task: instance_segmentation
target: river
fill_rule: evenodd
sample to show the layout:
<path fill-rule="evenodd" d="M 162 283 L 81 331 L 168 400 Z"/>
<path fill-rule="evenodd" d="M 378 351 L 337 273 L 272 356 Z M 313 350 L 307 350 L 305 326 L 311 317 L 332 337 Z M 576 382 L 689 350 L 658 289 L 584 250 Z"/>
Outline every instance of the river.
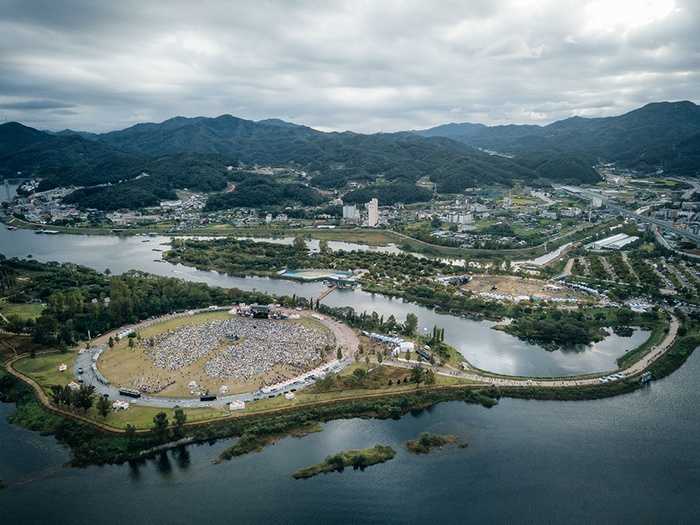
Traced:
<path fill-rule="evenodd" d="M 700 512 L 700 454 L 696 451 L 700 425 L 696 411 L 700 398 L 695 379 L 700 373 L 700 358 L 695 354 L 677 373 L 638 392 L 606 400 L 579 402 L 546 402 L 503 399 L 493 410 L 452 401 L 397 421 L 347 420 L 325 423 L 323 432 L 300 439 L 288 438 L 262 452 L 217 465 L 211 462 L 232 440 L 172 452 L 138 466 L 114 466 L 77 469 L 61 468 L 69 454 L 52 439 L 12 426 L 6 420 L 13 406 L 0 404 L 0 475 L 10 486 L 0 492 L 0 516 L 9 523 L 190 523 L 203 520 L 218 522 L 335 523 L 347 522 L 396 523 L 431 520 L 447 523 L 543 522 L 610 523 L 627 521 L 693 523 Z M 614 338 L 581 353 L 548 352 L 491 329 L 488 324 L 438 314 L 426 308 L 359 291 L 331 293 L 328 304 L 344 304 L 401 318 L 410 311 L 418 315 L 421 327 L 444 326 L 447 336 L 476 366 L 506 373 L 555 373 L 608 367 L 620 351 Z M 237 286 L 279 293 L 316 294 L 323 285 L 263 279 L 242 279 L 154 262 L 160 253 L 151 250 L 166 239 L 123 238 L 37 235 L 26 231 L 10 232 L 0 225 L 0 251 L 6 255 L 75 262 L 101 270 L 108 267 L 116 273 L 133 268 L 226 286 Z M 297 468 L 321 461 L 326 455 L 343 449 L 370 446 L 379 443 L 393 445 L 399 453 L 393 461 L 361 472 L 347 471 L 298 482 L 289 476 Z M 424 457 L 407 455 L 401 444 L 423 431 L 456 434 L 470 443 L 467 449 L 449 448 Z"/>
<path fill-rule="evenodd" d="M 445 339 L 462 353 L 470 363 L 479 368 L 503 374 L 542 376 L 554 376 L 612 370 L 616 368 L 616 359 L 643 342 L 649 334 L 644 330 L 636 330 L 632 337 L 627 338 L 611 335 L 601 342 L 584 349 L 548 351 L 539 346 L 526 343 L 503 332 L 492 329 L 493 323 L 486 321 L 476 321 L 438 313 L 428 308 L 377 294 L 372 294 L 359 290 L 336 290 L 325 299 L 324 303 L 333 306 L 352 306 L 357 312 L 374 311 L 386 317 L 393 314 L 401 322 L 409 312 L 418 316 L 420 330 L 429 331 L 435 324 L 445 329 Z M 46 235 L 27 230 L 8 231 L 6 227 L 0 224 L 0 252 L 9 257 L 31 255 L 39 261 L 74 262 L 102 271 L 108 268 L 115 274 L 133 269 L 220 286 L 263 291 L 279 295 L 317 296 L 326 288 L 321 282 L 309 283 L 257 277 L 234 277 L 210 271 L 203 271 L 162 261 L 162 250 L 167 249 L 169 237 L 117 236 Z"/>

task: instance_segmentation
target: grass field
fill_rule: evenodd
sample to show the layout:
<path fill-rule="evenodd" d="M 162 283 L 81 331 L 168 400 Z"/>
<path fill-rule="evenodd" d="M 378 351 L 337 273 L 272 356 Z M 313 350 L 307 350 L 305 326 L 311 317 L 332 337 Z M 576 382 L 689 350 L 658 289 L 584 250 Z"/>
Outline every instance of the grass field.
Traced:
<path fill-rule="evenodd" d="M 38 318 L 45 307 L 44 305 L 35 303 L 23 303 L 21 304 L 9 303 L 5 301 L 0 301 L 0 313 L 7 317 L 16 317 L 23 320 L 28 319 L 34 319 Z"/>
<path fill-rule="evenodd" d="M 39 355 L 35 358 L 27 357 L 20 359 L 14 363 L 14 368 L 19 372 L 32 378 L 41 386 L 44 391 L 48 393 L 51 385 L 66 385 L 74 380 L 72 370 L 77 354 L 74 352 Z M 62 364 L 66 364 L 68 368 L 63 372 L 59 372 L 58 367 Z"/>

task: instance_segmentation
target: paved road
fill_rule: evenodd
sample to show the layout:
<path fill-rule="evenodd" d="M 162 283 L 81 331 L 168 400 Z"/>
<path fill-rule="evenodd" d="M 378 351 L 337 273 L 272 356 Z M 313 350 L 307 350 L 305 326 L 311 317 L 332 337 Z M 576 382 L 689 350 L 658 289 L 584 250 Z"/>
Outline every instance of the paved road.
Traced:
<path fill-rule="evenodd" d="M 633 217 L 641 222 L 644 222 L 656 225 L 666 230 L 688 239 L 696 243 L 700 243 L 700 236 L 686 230 L 677 229 L 672 222 L 662 220 L 638 214 L 633 211 L 613 203 L 605 195 L 586 189 L 576 187 L 577 192 L 566 188 L 560 188 L 576 196 L 591 199 L 594 197 L 602 198 L 606 203 L 607 208 L 624 216 Z"/>

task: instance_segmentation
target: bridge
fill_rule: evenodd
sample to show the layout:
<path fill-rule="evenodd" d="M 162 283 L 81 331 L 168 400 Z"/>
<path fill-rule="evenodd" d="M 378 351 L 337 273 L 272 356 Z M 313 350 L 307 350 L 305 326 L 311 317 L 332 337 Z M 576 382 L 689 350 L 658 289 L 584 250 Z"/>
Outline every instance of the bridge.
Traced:
<path fill-rule="evenodd" d="M 320 302 L 337 289 L 337 285 L 334 285 L 330 286 L 326 289 L 318 296 L 317 301 Z"/>

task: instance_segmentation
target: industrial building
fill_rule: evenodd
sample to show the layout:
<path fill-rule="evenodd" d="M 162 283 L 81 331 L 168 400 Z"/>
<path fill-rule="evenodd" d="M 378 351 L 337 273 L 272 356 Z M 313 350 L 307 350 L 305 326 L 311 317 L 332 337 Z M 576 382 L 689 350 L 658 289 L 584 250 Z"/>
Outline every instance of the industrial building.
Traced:
<path fill-rule="evenodd" d="M 620 233 L 594 242 L 588 245 L 589 249 L 596 250 L 619 250 L 639 239 L 637 236 L 630 236 L 624 233 Z"/>

